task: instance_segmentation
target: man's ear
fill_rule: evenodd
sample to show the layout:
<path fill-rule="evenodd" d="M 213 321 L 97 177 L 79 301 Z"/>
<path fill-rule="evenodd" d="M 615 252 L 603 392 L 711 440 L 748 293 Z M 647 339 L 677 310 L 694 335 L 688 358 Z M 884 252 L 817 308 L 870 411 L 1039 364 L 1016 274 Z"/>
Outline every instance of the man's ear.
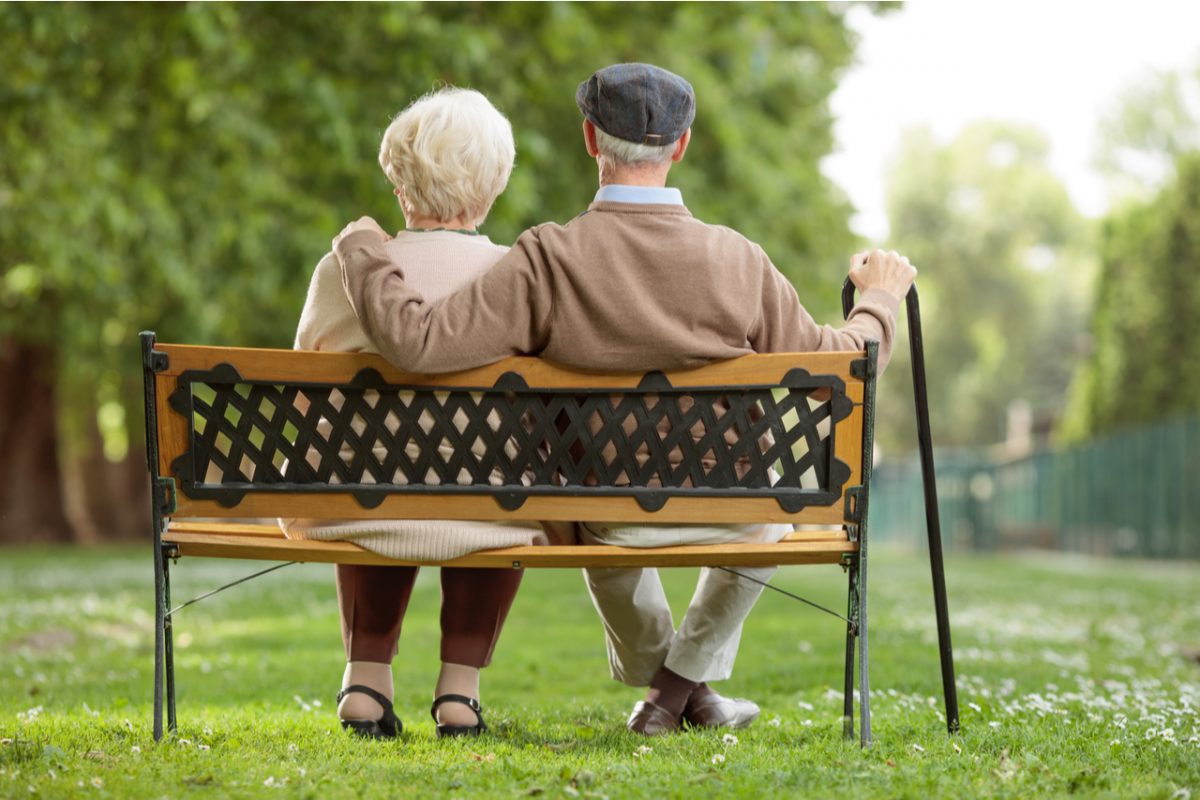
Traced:
<path fill-rule="evenodd" d="M 582 125 L 583 134 L 588 155 L 593 158 L 599 156 L 599 150 L 596 141 L 596 129 L 594 125 L 590 120 L 584 119 Z"/>
<path fill-rule="evenodd" d="M 690 142 L 691 131 L 690 128 L 677 140 L 675 149 L 671 157 L 671 162 L 678 162 L 682 160 Z"/>

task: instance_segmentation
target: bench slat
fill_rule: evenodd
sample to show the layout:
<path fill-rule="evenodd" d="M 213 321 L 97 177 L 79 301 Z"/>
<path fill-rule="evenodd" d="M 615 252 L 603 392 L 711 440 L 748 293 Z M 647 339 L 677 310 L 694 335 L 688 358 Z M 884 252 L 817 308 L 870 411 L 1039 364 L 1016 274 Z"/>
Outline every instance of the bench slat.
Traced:
<path fill-rule="evenodd" d="M 212 533 L 247 536 L 265 536 L 279 538 L 285 538 L 280 528 L 274 524 L 234 523 L 190 522 L 181 522 L 171 521 L 169 528 L 171 532 L 206 534 Z M 839 528 L 795 531 L 784 537 L 783 541 L 797 542 L 804 541 L 847 541 L 846 530 Z"/>
<path fill-rule="evenodd" d="M 673 496 L 659 512 L 649 512 L 641 508 L 632 496 L 590 497 L 530 496 L 518 510 L 507 512 L 490 496 L 454 494 L 400 494 L 388 496 L 375 508 L 364 508 L 351 495 L 328 493 L 293 493 L 289 494 L 249 493 L 234 507 L 228 509 L 214 500 L 195 500 L 179 492 L 173 518 L 205 517 L 267 518 L 281 516 L 315 519 L 455 519 L 474 520 L 577 521 L 581 519 L 617 519 L 634 522 L 689 524 L 790 523 L 837 525 L 844 521 L 844 509 L 841 501 L 831 506 L 809 506 L 796 513 L 785 512 L 773 498 L 734 498 Z"/>
<path fill-rule="evenodd" d="M 837 539 L 821 531 L 793 534 L 798 535 L 826 534 L 815 539 L 786 541 L 768 544 L 732 544 L 651 548 L 633 548 L 581 545 L 571 546 L 519 547 L 482 551 L 444 562 L 444 566 L 475 567 L 545 567 L 744 566 L 839 563 L 844 554 L 857 552 L 857 544 L 848 541 L 843 533 Z M 286 540 L 274 526 L 260 525 L 191 523 L 186 525 L 172 524 L 164 534 L 163 542 L 176 545 L 181 556 L 200 556 L 285 561 L 379 565 L 407 565 L 423 563 L 390 559 L 343 541 Z"/>
<path fill-rule="evenodd" d="M 554 386 L 562 388 L 613 387 L 637 387 L 644 373 L 617 372 L 611 373 L 590 372 L 566 367 L 532 357 L 512 357 L 476 369 L 433 375 L 399 371 L 378 354 L 279 350 L 156 343 L 155 347 L 168 355 L 170 366 L 159 375 L 174 377 L 188 370 L 208 370 L 223 362 L 236 364 L 243 379 L 283 383 L 348 381 L 364 368 L 375 369 L 389 383 L 409 385 L 460 386 L 491 386 L 505 372 L 521 374 L 530 386 Z M 664 374 L 675 387 L 774 383 L 797 364 L 797 353 L 748 355 L 689 369 L 666 370 Z M 814 374 L 836 374 L 848 383 L 858 383 L 850 374 L 849 362 L 863 354 L 853 351 L 801 353 L 804 367 Z"/>

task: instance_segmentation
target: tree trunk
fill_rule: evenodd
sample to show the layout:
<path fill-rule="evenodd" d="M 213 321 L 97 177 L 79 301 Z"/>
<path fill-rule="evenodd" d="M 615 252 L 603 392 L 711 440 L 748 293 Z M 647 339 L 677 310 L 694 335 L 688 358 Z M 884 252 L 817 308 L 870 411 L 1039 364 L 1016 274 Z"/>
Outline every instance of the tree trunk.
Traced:
<path fill-rule="evenodd" d="M 83 474 L 85 504 L 98 539 L 108 541 L 146 539 L 151 531 L 149 480 L 142 436 L 131 436 L 130 448 L 123 461 L 111 462 L 104 457 L 99 431 L 92 429 L 93 444 L 86 455 L 78 461 Z M 137 422 L 129 426 L 136 431 Z"/>
<path fill-rule="evenodd" d="M 62 474 L 59 461 L 54 378 L 55 353 L 51 348 L 6 339 L 0 340 L 0 543 L 64 542 L 74 540 L 74 530 L 65 513 Z"/>

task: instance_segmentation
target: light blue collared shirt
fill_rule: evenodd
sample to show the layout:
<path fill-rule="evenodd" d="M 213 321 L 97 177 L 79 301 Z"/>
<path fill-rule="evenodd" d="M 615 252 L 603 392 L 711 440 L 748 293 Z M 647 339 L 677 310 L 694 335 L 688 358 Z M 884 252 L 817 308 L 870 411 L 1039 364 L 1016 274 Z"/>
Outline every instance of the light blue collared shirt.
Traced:
<path fill-rule="evenodd" d="M 678 189 L 670 187 L 650 187 L 614 184 L 601 186 L 594 197 L 594 201 L 599 202 L 603 201 L 639 204 L 652 204 L 683 205 L 682 195 Z"/>

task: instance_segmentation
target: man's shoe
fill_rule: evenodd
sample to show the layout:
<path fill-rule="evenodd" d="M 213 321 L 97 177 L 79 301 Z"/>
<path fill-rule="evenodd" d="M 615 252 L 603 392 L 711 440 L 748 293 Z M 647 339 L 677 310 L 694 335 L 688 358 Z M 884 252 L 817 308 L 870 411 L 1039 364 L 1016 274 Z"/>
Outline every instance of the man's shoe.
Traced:
<path fill-rule="evenodd" d="M 627 727 L 630 731 L 647 736 L 654 736 L 667 734 L 679 731 L 680 727 L 680 720 L 672 715 L 669 711 L 649 701 L 640 701 L 635 705 L 627 723 Z"/>
<path fill-rule="evenodd" d="M 736 698 L 727 698 L 712 692 L 696 700 L 690 699 L 684 711 L 683 720 L 690 728 L 724 728 L 739 729 L 749 727 L 760 713 L 759 707 L 752 701 Z"/>

